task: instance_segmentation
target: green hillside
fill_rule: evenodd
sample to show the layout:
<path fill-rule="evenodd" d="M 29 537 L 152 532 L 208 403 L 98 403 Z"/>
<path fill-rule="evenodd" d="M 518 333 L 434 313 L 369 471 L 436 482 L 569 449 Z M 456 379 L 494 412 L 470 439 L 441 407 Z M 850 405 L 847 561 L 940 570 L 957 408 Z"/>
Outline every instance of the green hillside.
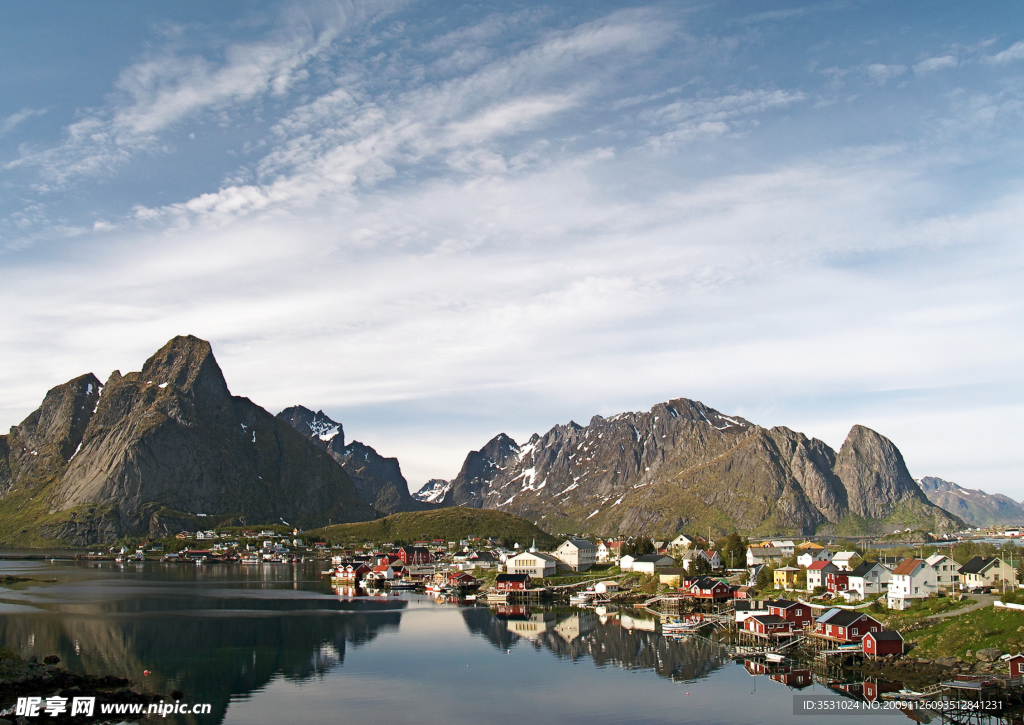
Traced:
<path fill-rule="evenodd" d="M 417 540 L 443 539 L 447 541 L 457 541 L 472 536 L 484 538 L 491 537 L 527 545 L 535 539 L 539 547 L 547 548 L 559 543 L 557 539 L 528 521 L 512 514 L 494 510 L 458 507 L 421 512 L 406 512 L 367 522 L 334 525 L 305 532 L 305 536 L 332 544 L 343 544 L 352 541 L 367 542 L 398 541 L 410 543 Z"/>

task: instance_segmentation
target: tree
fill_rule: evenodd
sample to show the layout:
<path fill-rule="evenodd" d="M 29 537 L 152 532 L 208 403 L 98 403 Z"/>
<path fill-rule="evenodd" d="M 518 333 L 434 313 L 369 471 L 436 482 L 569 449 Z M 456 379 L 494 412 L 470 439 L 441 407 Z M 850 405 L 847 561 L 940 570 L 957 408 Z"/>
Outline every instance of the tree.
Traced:
<path fill-rule="evenodd" d="M 631 541 L 624 543 L 622 547 L 622 555 L 630 555 L 636 557 L 643 556 L 649 554 L 655 553 L 655 548 L 650 538 L 644 537 L 639 537 Z"/>
<path fill-rule="evenodd" d="M 764 565 L 758 574 L 756 582 L 756 588 L 760 591 L 771 589 L 774 589 L 774 574 L 775 568 L 770 565 Z"/>
<path fill-rule="evenodd" d="M 699 555 L 692 558 L 688 573 L 697 576 L 706 576 L 712 573 L 712 568 L 708 559 Z"/>
<path fill-rule="evenodd" d="M 746 565 L 746 553 L 749 543 L 745 537 L 741 537 L 738 533 L 734 531 L 724 537 L 720 540 L 717 548 L 725 566 L 731 568 L 740 568 Z"/>

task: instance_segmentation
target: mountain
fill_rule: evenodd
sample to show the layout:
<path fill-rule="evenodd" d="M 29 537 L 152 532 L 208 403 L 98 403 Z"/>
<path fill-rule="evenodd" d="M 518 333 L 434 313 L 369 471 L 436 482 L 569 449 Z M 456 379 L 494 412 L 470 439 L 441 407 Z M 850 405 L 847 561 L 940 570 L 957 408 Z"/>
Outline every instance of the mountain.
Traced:
<path fill-rule="evenodd" d="M 328 454 L 311 444 L 292 427 L 245 398 L 231 395 L 208 342 L 191 336 L 174 338 L 147 360 L 141 371 L 122 375 L 116 370 L 103 385 L 90 373 L 49 390 L 40 408 L 0 439 L 0 541 L 9 545 L 54 542 L 81 546 L 137 535 L 165 535 L 227 518 L 246 523 L 284 522 L 303 528 L 334 522 L 364 520 L 375 516 L 350 479 Z"/>
<path fill-rule="evenodd" d="M 932 503 L 961 518 L 970 525 L 975 527 L 999 524 L 1024 524 L 1024 506 L 1003 494 L 988 494 L 982 490 L 964 488 L 955 483 L 938 478 L 925 476 L 919 482 L 921 488 Z"/>
<path fill-rule="evenodd" d="M 753 534 L 878 533 L 892 526 L 947 530 L 963 523 L 931 503 L 910 476 L 900 452 L 888 439 L 862 426 L 854 426 L 838 454 L 823 442 L 783 427 L 766 429 L 735 416 L 727 416 L 696 401 L 679 399 L 657 405 L 648 412 L 624 413 L 607 419 L 596 415 L 586 427 L 573 422 L 557 426 L 521 445 L 502 433 L 466 457 L 462 469 L 442 495 L 443 486 L 434 487 L 435 499 L 451 505 L 491 508 L 516 513 L 553 531 L 611 535 L 641 532 L 669 536 L 685 529 L 692 531 L 736 529 Z"/>
<path fill-rule="evenodd" d="M 451 482 L 441 479 L 431 479 L 424 484 L 418 491 L 412 494 L 414 499 L 425 503 L 442 503 L 451 487 Z"/>
<path fill-rule="evenodd" d="M 342 425 L 332 420 L 321 411 L 314 412 L 302 406 L 293 406 L 277 414 L 277 418 L 289 424 L 337 461 L 353 481 L 362 498 L 384 516 L 401 511 L 417 511 L 432 507 L 412 497 L 397 459 L 383 457 L 371 447 L 357 441 L 346 444 Z"/>

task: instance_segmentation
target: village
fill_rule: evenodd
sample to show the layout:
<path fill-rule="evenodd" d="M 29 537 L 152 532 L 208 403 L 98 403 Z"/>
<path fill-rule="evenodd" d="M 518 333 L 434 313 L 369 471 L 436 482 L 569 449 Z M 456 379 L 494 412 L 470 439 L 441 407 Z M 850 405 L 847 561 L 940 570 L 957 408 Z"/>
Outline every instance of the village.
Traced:
<path fill-rule="evenodd" d="M 773 539 L 751 542 L 733 534 L 714 540 L 682 534 L 667 542 L 641 537 L 593 540 L 572 535 L 550 549 L 486 536 L 333 544 L 309 539 L 296 529 L 272 528 L 188 532 L 172 540 L 92 554 L 97 557 L 113 556 L 124 564 L 156 558 L 169 565 L 231 563 L 245 566 L 322 562 L 330 565 L 319 569 L 340 597 L 391 596 L 408 590 L 427 594 L 442 603 L 488 606 L 514 633 L 548 631 L 573 611 L 592 612 L 599 622 L 615 621 L 627 629 L 648 631 L 669 638 L 697 638 L 720 643 L 754 675 L 778 675 L 787 685 L 816 677 L 829 686 L 849 685 L 851 670 L 864 674 L 858 692 L 911 700 L 947 694 L 1019 698 L 1024 670 L 1024 591 L 1019 586 L 1021 561 L 1013 540 L 1020 531 L 987 531 L 953 540 L 893 544 L 875 549 L 849 541 Z M 561 627 L 580 636 L 582 625 L 569 623 Z M 958 630 L 976 633 L 968 641 L 952 636 Z M 1003 548 L 982 540 L 1003 536 Z"/>

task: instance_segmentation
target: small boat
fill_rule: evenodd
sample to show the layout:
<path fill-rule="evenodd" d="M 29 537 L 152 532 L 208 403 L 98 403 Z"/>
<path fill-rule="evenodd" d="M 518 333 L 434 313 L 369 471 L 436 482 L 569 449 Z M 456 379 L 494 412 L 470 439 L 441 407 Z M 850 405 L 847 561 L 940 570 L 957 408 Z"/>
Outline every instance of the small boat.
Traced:
<path fill-rule="evenodd" d="M 393 580 L 388 583 L 389 588 L 394 591 L 401 590 L 414 590 L 418 587 L 414 582 L 398 580 Z"/>
<path fill-rule="evenodd" d="M 574 594 L 569 597 L 569 604 L 577 606 L 582 606 L 590 603 L 590 597 L 586 592 Z"/>
<path fill-rule="evenodd" d="M 785 660 L 785 655 L 781 653 L 775 652 L 769 652 L 765 654 L 765 659 L 770 662 L 775 663 L 780 663 Z"/>

